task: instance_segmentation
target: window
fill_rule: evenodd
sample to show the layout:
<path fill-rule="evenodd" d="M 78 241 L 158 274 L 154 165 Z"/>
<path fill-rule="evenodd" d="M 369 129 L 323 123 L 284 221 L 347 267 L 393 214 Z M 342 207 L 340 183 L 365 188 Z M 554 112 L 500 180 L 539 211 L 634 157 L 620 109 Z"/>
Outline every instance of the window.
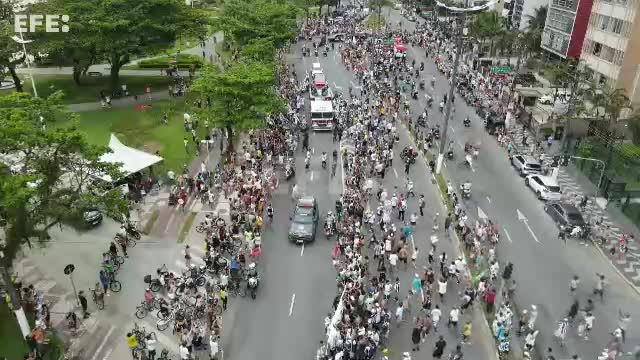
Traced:
<path fill-rule="evenodd" d="M 602 50 L 602 44 L 595 42 L 593 42 L 593 47 L 592 54 L 596 56 L 600 56 L 600 54 Z"/>
<path fill-rule="evenodd" d="M 599 18 L 599 26 L 598 26 L 600 30 L 607 31 L 609 25 L 610 19 L 610 17 L 608 16 L 600 15 Z"/>
<path fill-rule="evenodd" d="M 562 31 L 566 33 L 571 33 L 574 19 L 574 15 L 570 13 L 556 9 L 551 9 L 547 18 L 547 25 L 554 28 Z"/>
<path fill-rule="evenodd" d="M 615 50 L 614 53 L 612 63 L 614 63 L 616 65 L 621 66 L 623 62 L 624 58 L 624 52 L 619 50 Z"/>
<path fill-rule="evenodd" d="M 575 0 L 552 0 L 552 5 L 556 7 L 565 8 L 571 10 L 575 10 L 576 8 L 576 4 L 577 4 Z"/>

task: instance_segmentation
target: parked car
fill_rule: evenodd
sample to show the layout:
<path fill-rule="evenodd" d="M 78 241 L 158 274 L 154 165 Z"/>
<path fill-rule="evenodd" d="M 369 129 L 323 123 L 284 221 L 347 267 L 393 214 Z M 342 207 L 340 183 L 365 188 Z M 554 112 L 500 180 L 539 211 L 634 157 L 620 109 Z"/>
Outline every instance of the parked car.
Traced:
<path fill-rule="evenodd" d="M 545 176 L 537 174 L 533 174 L 526 177 L 525 184 L 531 188 L 538 197 L 540 199 L 548 201 L 559 201 L 561 198 L 561 190 L 556 180 L 549 176 Z"/>
<path fill-rule="evenodd" d="M 522 177 L 526 176 L 530 174 L 540 174 L 542 171 L 542 166 L 539 161 L 532 156 L 520 154 L 517 154 L 511 157 L 511 163 Z"/>
<path fill-rule="evenodd" d="M 294 214 L 291 218 L 291 223 L 288 234 L 288 237 L 291 242 L 302 243 L 311 242 L 315 240 L 316 233 L 319 216 L 318 204 L 315 198 L 310 196 L 306 196 L 299 199 L 294 210 Z"/>
<path fill-rule="evenodd" d="M 574 206 L 570 204 L 559 202 L 550 202 L 545 205 L 544 209 L 551 217 L 554 222 L 561 228 L 572 228 L 576 226 L 586 229 L 586 223 L 583 218 L 579 210 Z"/>
<path fill-rule="evenodd" d="M 554 101 L 553 96 L 549 95 L 545 95 L 541 97 L 538 100 L 539 103 L 545 105 L 552 105 Z"/>

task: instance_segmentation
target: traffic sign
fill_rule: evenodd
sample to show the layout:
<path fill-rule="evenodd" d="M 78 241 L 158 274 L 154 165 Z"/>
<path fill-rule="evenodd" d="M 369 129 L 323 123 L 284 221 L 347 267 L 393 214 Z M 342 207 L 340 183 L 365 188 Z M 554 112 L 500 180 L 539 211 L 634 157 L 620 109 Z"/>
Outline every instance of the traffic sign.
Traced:
<path fill-rule="evenodd" d="M 513 71 L 512 70 L 510 66 L 497 66 L 491 68 L 491 73 L 494 74 L 498 74 L 500 75 L 505 74 L 509 74 Z"/>
<path fill-rule="evenodd" d="M 65 266 L 64 270 L 64 274 L 69 275 L 75 270 L 75 266 L 73 264 L 69 264 Z"/>

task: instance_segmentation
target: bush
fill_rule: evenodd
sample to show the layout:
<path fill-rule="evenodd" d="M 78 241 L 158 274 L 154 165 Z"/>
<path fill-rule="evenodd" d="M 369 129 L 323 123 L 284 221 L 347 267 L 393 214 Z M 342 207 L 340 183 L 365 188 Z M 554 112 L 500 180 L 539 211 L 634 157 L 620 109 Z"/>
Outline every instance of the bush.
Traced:
<path fill-rule="evenodd" d="M 156 69 L 167 68 L 173 65 L 178 66 L 178 68 L 183 68 L 188 69 L 195 65 L 196 69 L 202 67 L 203 62 L 198 56 L 189 54 L 181 54 L 176 57 L 163 56 L 161 57 L 145 60 L 143 60 L 138 63 L 138 67 L 148 69 Z"/>

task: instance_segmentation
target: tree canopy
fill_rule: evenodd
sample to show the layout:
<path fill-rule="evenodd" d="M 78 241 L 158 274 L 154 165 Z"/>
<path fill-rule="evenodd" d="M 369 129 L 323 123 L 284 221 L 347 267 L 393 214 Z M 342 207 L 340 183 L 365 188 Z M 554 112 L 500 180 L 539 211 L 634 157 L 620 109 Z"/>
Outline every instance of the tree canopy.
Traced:
<path fill-rule="evenodd" d="M 128 205 L 118 191 L 105 191 L 109 188 L 94 188 L 90 186 L 95 175 L 107 174 L 115 178 L 122 177 L 117 165 L 101 162 L 98 158 L 108 150 L 104 147 L 91 145 L 75 126 L 50 126 L 58 120 L 71 117 L 60 104 L 62 94 L 58 92 L 47 98 L 35 98 L 25 93 L 13 93 L 0 97 L 0 148 L 4 149 L 0 163 L 0 215 L 6 222 L 6 244 L 3 251 L 9 264 L 23 243 L 31 243 L 32 239 L 48 239 L 48 229 L 58 224 L 74 222 L 81 218 L 83 209 L 97 208 L 109 215 L 116 216 L 125 213 Z"/>
<path fill-rule="evenodd" d="M 0 21 L 0 70 L 8 70 L 14 82 L 18 92 L 22 92 L 23 89 L 21 81 L 16 72 L 16 67 L 25 61 L 25 55 L 21 46 L 11 38 L 16 35 L 11 22 L 2 20 L 4 21 Z M 13 17 L 13 8 L 12 1 L 0 1 L 0 14 L 3 14 L 7 17 Z"/>
<path fill-rule="evenodd" d="M 215 67 L 207 66 L 200 72 L 200 77 L 195 80 L 191 91 L 201 98 L 209 100 L 210 106 L 198 107 L 193 109 L 200 119 L 207 119 L 213 122 L 214 126 L 227 129 L 230 135 L 236 130 L 260 127 L 267 114 L 278 112 L 284 108 L 283 102 L 275 90 L 274 66 L 258 63 L 233 63 L 223 71 Z"/>
<path fill-rule="evenodd" d="M 114 87 L 118 84 L 119 70 L 134 57 L 158 53 L 170 47 L 180 35 L 204 37 L 207 31 L 208 19 L 203 11 L 189 7 L 181 0 L 52 0 L 36 5 L 44 8 L 50 13 L 68 14 L 72 22 L 69 33 L 55 33 L 42 36 L 42 47 L 51 47 L 52 54 L 64 57 L 73 62 L 80 69 L 95 60 L 106 61 L 111 65 L 111 80 Z"/>
<path fill-rule="evenodd" d="M 261 42 L 267 39 L 273 43 L 276 48 L 281 48 L 288 41 L 294 38 L 297 31 L 296 26 L 296 17 L 298 9 L 294 5 L 284 2 L 277 2 L 265 0 L 226 0 L 216 23 L 217 27 L 238 46 L 244 46 L 253 41 Z"/>

